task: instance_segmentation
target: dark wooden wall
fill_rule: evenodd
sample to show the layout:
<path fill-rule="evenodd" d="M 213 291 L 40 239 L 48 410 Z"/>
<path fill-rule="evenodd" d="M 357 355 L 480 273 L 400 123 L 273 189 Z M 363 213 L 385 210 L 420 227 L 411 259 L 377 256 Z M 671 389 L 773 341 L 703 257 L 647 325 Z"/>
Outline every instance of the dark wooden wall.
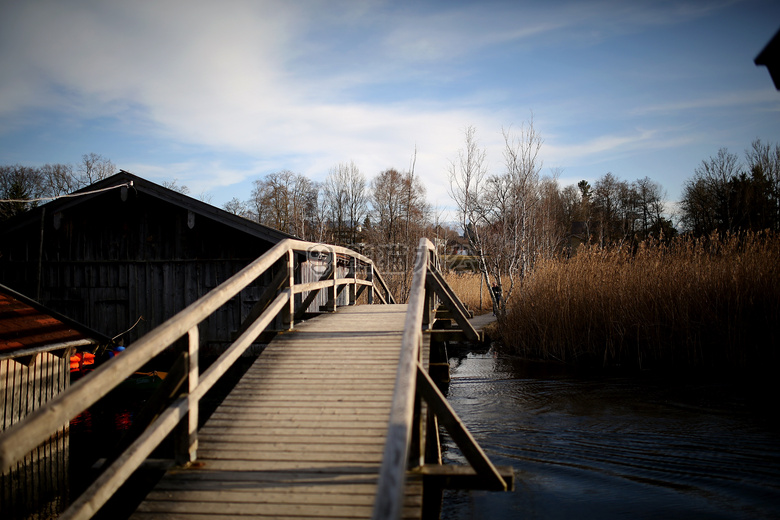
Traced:
<path fill-rule="evenodd" d="M 193 214 L 188 208 L 169 203 L 145 193 L 129 189 L 122 195 L 119 190 L 110 191 L 84 202 L 56 211 L 45 206 L 30 214 L 23 224 L 18 224 L 0 234 L 0 282 L 111 338 L 131 328 L 140 316 L 144 319 L 124 337 L 125 343 L 131 342 L 172 316 L 224 281 L 270 248 L 272 243 L 212 219 Z M 269 274 L 244 291 L 201 326 L 201 336 L 204 346 L 226 342 L 262 292 L 263 286 L 271 279 Z"/>

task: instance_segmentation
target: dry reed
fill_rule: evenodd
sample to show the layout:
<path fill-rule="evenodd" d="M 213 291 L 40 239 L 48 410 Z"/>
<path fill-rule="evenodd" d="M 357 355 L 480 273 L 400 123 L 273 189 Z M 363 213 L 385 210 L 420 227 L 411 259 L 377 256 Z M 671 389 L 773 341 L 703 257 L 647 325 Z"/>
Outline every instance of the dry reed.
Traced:
<path fill-rule="evenodd" d="M 503 343 L 512 351 L 527 357 L 555 360 L 569 363 L 607 366 L 672 367 L 755 367 L 778 360 L 780 333 L 780 237 L 768 234 L 750 234 L 723 238 L 709 237 L 705 239 L 679 238 L 667 244 L 646 241 L 634 249 L 586 247 L 571 258 L 543 261 L 524 282 L 501 327 Z"/>
<path fill-rule="evenodd" d="M 480 286 L 482 278 L 480 274 L 471 272 L 453 271 L 444 274 L 445 279 L 455 293 L 467 307 L 477 315 L 486 312 L 492 311 L 492 302 L 487 288 L 483 284 L 482 289 L 482 295 L 480 300 Z"/>

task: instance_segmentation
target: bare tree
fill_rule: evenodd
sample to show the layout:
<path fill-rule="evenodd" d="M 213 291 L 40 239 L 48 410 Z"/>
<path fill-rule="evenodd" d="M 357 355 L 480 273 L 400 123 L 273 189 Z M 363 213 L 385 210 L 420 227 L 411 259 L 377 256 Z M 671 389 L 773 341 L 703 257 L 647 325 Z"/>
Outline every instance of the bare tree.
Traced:
<path fill-rule="evenodd" d="M 645 177 L 634 182 L 634 189 L 637 195 L 639 215 L 643 238 L 648 236 L 654 229 L 658 229 L 665 209 L 665 202 L 666 194 L 661 184 L 653 181 L 648 177 Z"/>
<path fill-rule="evenodd" d="M 400 226 L 401 217 L 403 213 L 405 185 L 403 175 L 395 169 L 390 168 L 382 172 L 370 182 L 370 200 L 372 208 L 371 217 L 372 224 L 376 230 L 375 237 L 376 242 L 393 243 L 398 242 L 401 233 Z"/>
<path fill-rule="evenodd" d="M 92 153 L 82 155 L 82 160 L 77 169 L 79 176 L 78 180 L 81 186 L 86 186 L 108 177 L 116 173 L 117 169 L 115 165 L 108 159 L 99 154 Z"/>
<path fill-rule="evenodd" d="M 228 212 L 242 217 L 252 219 L 253 216 L 251 212 L 247 203 L 235 197 L 223 205 L 223 209 Z"/>
<path fill-rule="evenodd" d="M 537 205 L 539 201 L 539 183 L 542 164 L 538 157 L 543 142 L 540 135 L 536 132 L 531 119 L 528 123 L 523 123 L 518 131 L 513 133 L 509 130 L 502 130 L 505 146 L 504 151 L 506 183 L 509 187 L 510 197 L 509 215 L 502 218 L 511 228 L 511 233 L 504 234 L 503 247 L 507 258 L 503 260 L 505 264 L 503 270 L 510 275 L 510 286 L 506 296 L 507 300 L 511 295 L 511 290 L 514 285 L 514 276 L 517 272 L 521 277 L 527 274 L 535 260 L 536 246 L 533 236 Z M 515 263 L 514 257 L 519 257 L 519 265 Z"/>
<path fill-rule="evenodd" d="M 46 164 L 39 169 L 41 177 L 41 181 L 44 186 L 44 192 L 51 197 L 57 197 L 74 192 L 81 187 L 73 171 L 73 167 L 69 164 Z"/>
<path fill-rule="evenodd" d="M 410 169 L 404 174 L 393 168 L 383 171 L 370 182 L 370 199 L 372 210 L 369 215 L 370 226 L 366 226 L 364 233 L 374 250 L 373 254 L 383 271 L 397 273 L 396 286 L 396 294 L 403 300 L 408 291 L 412 273 L 410 267 L 413 263 L 418 240 L 426 231 L 430 209 L 425 196 L 425 188 L 418 177 L 413 174 L 414 159 Z"/>
<path fill-rule="evenodd" d="M 341 245 L 349 245 L 355 243 L 357 238 L 357 226 L 361 225 L 367 214 L 366 180 L 355 164 L 351 161 L 347 163 L 342 163 L 331 169 L 324 185 L 324 199 L 334 242 Z"/>
<path fill-rule="evenodd" d="M 458 213 L 459 223 L 473 255 L 477 256 L 479 270 L 485 282 L 489 287 L 490 282 L 486 260 L 485 228 L 486 192 L 485 180 L 487 173 L 487 154 L 485 149 L 479 146 L 476 136 L 476 129 L 472 126 L 465 128 L 465 138 L 464 147 L 458 151 L 457 159 L 451 161 L 448 170 L 450 185 L 450 195 L 455 203 Z"/>
<path fill-rule="evenodd" d="M 174 178 L 173 180 L 169 181 L 164 181 L 160 184 L 164 187 L 182 194 L 187 196 L 190 192 L 189 186 L 178 184 L 178 179 Z"/>
<path fill-rule="evenodd" d="M 256 180 L 249 205 L 253 208 L 258 221 L 263 224 L 303 238 L 312 238 L 315 233 L 317 189 L 316 185 L 306 177 L 287 170 L 283 170 L 269 174 L 262 179 Z"/>
<path fill-rule="evenodd" d="M 197 196 L 198 200 L 199 200 L 208 204 L 211 204 L 213 200 L 214 196 L 213 194 L 205 189 L 203 189 Z"/>
<path fill-rule="evenodd" d="M 690 231 L 698 235 L 708 233 L 714 230 L 725 232 L 735 230 L 735 222 L 732 203 L 734 188 L 732 180 L 738 177 L 741 167 L 737 156 L 728 152 L 726 148 L 720 148 L 716 156 L 703 161 L 696 169 L 692 178 L 687 180 L 684 185 L 682 199 L 680 203 L 682 215 L 682 223 Z"/>
<path fill-rule="evenodd" d="M 478 147 L 473 126 L 466 130 L 465 148 L 460 151 L 457 160 L 450 164 L 450 193 L 456 204 L 465 236 L 473 253 L 477 256 L 479 268 L 487 285 L 493 280 L 500 290 L 501 298 L 491 291 L 495 306 L 502 315 L 519 279 L 531 269 L 542 243 L 541 234 L 544 230 L 540 208 L 541 195 L 540 172 L 542 165 L 538 157 L 543 142 L 530 119 L 516 131 L 504 128 L 504 173 L 487 177 L 486 152 Z"/>

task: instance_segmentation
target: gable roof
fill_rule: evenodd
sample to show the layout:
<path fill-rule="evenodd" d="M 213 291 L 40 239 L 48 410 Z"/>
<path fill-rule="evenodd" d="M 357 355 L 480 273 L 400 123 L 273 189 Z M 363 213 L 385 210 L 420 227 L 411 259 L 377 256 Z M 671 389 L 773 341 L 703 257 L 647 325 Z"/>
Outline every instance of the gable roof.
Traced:
<path fill-rule="evenodd" d="M 47 308 L 7 287 L 0 285 L 0 359 L 12 358 L 30 355 L 40 352 L 108 343 L 110 339 Z"/>
<path fill-rule="evenodd" d="M 0 227 L 9 230 L 25 225 L 32 221 L 40 221 L 40 211 L 46 210 L 47 214 L 54 214 L 75 206 L 84 204 L 113 188 L 132 190 L 149 195 L 166 202 L 187 209 L 197 215 L 223 224 L 271 243 L 276 243 L 286 238 L 296 238 L 289 234 L 247 219 L 165 187 L 121 169 L 120 172 L 79 190 L 67 197 L 60 198 L 23 213 L 7 221 Z M 77 194 L 84 194 L 81 196 L 71 196 Z"/>

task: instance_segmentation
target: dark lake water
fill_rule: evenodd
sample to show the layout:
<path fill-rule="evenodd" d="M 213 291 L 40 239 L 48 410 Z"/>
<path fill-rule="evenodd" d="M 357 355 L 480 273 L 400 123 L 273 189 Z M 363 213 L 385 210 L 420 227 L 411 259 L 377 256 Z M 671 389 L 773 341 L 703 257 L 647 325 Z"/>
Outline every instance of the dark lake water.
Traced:
<path fill-rule="evenodd" d="M 780 518 L 780 427 L 776 385 L 769 382 L 639 375 L 626 376 L 573 374 L 558 367 L 527 363 L 491 352 L 450 359 L 452 376 L 447 399 L 495 464 L 515 467 L 516 485 L 513 492 L 447 491 L 441 519 L 585 519 L 698 518 L 727 519 Z M 445 463 L 466 463 L 454 443 L 445 437 Z"/>

